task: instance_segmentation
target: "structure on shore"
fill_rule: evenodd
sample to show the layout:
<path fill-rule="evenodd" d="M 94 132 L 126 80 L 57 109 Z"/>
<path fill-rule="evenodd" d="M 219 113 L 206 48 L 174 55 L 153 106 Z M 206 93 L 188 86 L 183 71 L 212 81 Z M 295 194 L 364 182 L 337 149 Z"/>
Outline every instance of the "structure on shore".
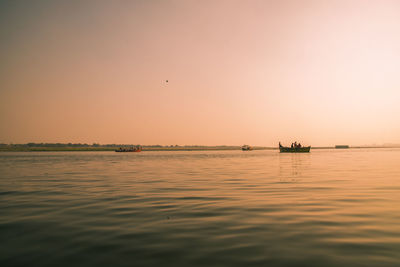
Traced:
<path fill-rule="evenodd" d="M 335 148 L 338 149 L 348 149 L 349 147 L 349 145 L 335 145 Z"/>

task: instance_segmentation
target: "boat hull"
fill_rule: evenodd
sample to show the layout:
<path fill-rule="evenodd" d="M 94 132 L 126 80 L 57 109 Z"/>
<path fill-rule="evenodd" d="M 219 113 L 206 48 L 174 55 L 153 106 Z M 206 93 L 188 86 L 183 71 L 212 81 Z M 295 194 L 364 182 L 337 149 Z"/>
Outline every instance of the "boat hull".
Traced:
<path fill-rule="evenodd" d="M 280 153 L 308 153 L 310 152 L 310 148 L 312 147 L 309 146 L 307 147 L 294 148 L 288 147 L 282 147 L 278 148 L 280 149 Z"/>
<path fill-rule="evenodd" d="M 253 147 L 252 147 L 248 145 L 244 145 L 241 147 L 242 151 L 249 151 L 253 150 Z"/>

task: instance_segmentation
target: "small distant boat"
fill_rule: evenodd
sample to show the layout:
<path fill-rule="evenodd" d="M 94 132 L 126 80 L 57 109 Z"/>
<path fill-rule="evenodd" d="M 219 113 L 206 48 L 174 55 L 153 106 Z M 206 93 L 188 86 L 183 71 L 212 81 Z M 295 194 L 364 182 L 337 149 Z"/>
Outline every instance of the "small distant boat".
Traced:
<path fill-rule="evenodd" d="M 241 147 L 242 151 L 249 151 L 253 150 L 253 147 L 252 147 L 248 145 L 244 145 Z"/>
<path fill-rule="evenodd" d="M 280 153 L 309 153 L 310 151 L 311 146 L 305 147 L 286 147 L 282 146 L 279 142 L 279 147 Z"/>
<path fill-rule="evenodd" d="M 120 147 L 119 149 L 115 150 L 115 152 L 141 152 L 142 150 L 142 146 L 140 145 L 135 145 L 137 146 L 133 146 L 129 148 L 124 148 Z"/>

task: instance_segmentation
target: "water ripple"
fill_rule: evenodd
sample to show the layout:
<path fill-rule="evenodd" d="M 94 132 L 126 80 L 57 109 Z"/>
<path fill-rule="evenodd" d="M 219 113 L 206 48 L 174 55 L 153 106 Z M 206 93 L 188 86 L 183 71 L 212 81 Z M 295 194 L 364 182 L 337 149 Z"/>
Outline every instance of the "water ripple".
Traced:
<path fill-rule="evenodd" d="M 148 152 L 127 154 L 107 152 L 82 152 L 0 153 L 0 235 L 3 239 L 0 254 L 0 266 L 242 266 L 400 266 L 400 186 L 399 149 L 351 150 L 315 150 L 307 155 L 282 155 L 274 151 L 254 151 L 246 153 L 238 151 Z"/>

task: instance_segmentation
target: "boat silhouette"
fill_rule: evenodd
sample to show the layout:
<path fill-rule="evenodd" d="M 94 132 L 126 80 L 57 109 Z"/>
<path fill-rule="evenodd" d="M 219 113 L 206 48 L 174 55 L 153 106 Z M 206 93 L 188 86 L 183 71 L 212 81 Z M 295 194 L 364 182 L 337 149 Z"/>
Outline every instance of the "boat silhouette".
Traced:
<path fill-rule="evenodd" d="M 304 147 L 302 146 L 298 146 L 286 147 L 281 145 L 281 143 L 279 143 L 279 147 L 280 153 L 309 153 L 310 151 L 311 146 Z"/>

